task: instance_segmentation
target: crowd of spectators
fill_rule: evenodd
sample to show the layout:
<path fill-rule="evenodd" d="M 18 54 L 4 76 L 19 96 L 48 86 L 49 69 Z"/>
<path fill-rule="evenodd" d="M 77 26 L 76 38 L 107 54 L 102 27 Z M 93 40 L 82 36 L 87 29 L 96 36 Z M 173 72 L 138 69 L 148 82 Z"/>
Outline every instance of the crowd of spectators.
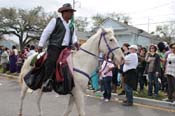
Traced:
<path fill-rule="evenodd" d="M 122 47 L 123 52 L 125 56 L 125 60 L 123 64 L 123 65 L 114 66 L 111 71 L 112 71 L 112 77 L 110 82 L 109 80 L 107 85 L 106 83 L 106 77 L 110 77 L 109 76 L 105 76 L 98 69 L 101 69 L 101 67 L 104 67 L 104 60 L 99 67 L 100 68 L 96 68 L 96 69 L 92 75 L 91 81 L 92 85 L 92 88 L 95 92 L 99 90 L 103 91 L 104 95 L 107 91 L 103 89 L 105 85 L 111 86 L 112 90 L 108 89 L 112 92 L 116 92 L 120 95 L 126 95 L 126 99 L 127 100 L 123 101 L 124 105 L 132 106 L 133 102 L 133 91 L 138 91 L 139 93 L 144 92 L 145 89 L 147 91 L 147 95 L 151 97 L 159 97 L 160 93 L 161 90 L 167 98 L 166 101 L 172 102 L 175 103 L 175 43 L 169 44 L 169 45 L 165 42 L 160 42 L 157 44 L 153 44 L 147 47 L 145 47 L 134 45 L 129 45 L 128 43 L 124 43 Z M 103 94 L 105 101 L 109 101 L 111 99 L 106 100 L 106 98 Z M 120 87 L 120 93 L 117 92 L 119 89 Z"/>
<path fill-rule="evenodd" d="M 21 51 L 20 51 L 15 47 L 17 46 L 12 46 L 12 48 L 10 49 L 6 47 L 2 46 L 1 45 L 0 52 L 0 63 L 2 68 L 2 72 L 5 73 L 7 72 L 12 73 L 20 73 L 21 69 L 25 59 L 36 52 L 37 52 L 37 48 L 36 50 L 34 45 L 27 45 L 27 47 L 26 47 Z"/>

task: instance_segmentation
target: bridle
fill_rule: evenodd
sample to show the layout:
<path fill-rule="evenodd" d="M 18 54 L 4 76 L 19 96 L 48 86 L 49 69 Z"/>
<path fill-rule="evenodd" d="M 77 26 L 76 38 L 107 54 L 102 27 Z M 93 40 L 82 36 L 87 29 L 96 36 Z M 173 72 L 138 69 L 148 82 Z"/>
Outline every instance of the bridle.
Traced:
<path fill-rule="evenodd" d="M 100 38 L 99 42 L 98 43 L 98 50 L 100 48 L 100 44 L 102 39 L 103 38 L 108 49 L 107 58 L 109 58 L 109 56 L 112 52 L 113 55 L 113 51 L 114 51 L 120 48 L 120 47 L 111 48 L 107 42 L 107 40 L 105 36 L 106 34 L 106 32 L 102 32 Z"/>
<path fill-rule="evenodd" d="M 111 48 L 107 42 L 107 40 L 105 36 L 106 34 L 106 32 L 102 32 L 100 36 L 100 38 L 98 44 L 98 49 L 100 49 L 100 45 L 103 38 L 104 39 L 107 49 L 108 49 L 107 58 L 109 58 L 110 54 L 113 54 L 113 50 L 114 51 L 120 48 L 120 47 Z M 80 51 L 81 50 L 84 52 L 97 58 L 100 60 L 104 60 L 104 58 L 99 56 L 84 49 L 80 47 Z M 82 74 L 90 79 L 90 76 L 86 73 L 76 68 L 73 68 L 73 70 Z M 106 62 L 110 62 L 112 61 L 108 61 Z"/>

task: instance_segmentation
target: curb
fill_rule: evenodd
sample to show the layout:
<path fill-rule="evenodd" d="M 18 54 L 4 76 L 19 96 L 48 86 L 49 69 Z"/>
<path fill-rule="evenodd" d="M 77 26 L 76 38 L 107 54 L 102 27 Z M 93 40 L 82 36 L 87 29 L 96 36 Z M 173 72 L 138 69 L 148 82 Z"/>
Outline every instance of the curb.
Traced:
<path fill-rule="evenodd" d="M 18 76 L 6 74 L 0 73 L 0 76 L 9 78 L 14 79 L 18 79 Z"/>
<path fill-rule="evenodd" d="M 151 99 L 138 97 L 134 97 L 134 103 L 141 104 L 149 106 L 151 106 L 159 108 L 163 108 L 171 110 L 173 110 L 174 113 L 175 111 L 175 104 L 169 102 L 158 100 Z M 118 96 L 118 94 L 114 93 L 112 93 L 112 99 L 118 99 L 119 101 L 124 100 L 125 100 L 125 95 Z M 95 96 L 95 92 L 94 94 L 93 90 L 87 90 L 87 93 L 91 95 Z M 96 92 L 96 94 L 103 94 L 100 92 Z"/>
<path fill-rule="evenodd" d="M 134 97 L 134 103 L 136 103 L 146 105 L 152 106 L 156 107 L 169 109 L 174 111 L 175 113 L 175 104 L 169 102 L 158 100 L 151 99 L 138 97 Z M 117 99 L 121 101 L 121 100 L 125 100 L 125 96 L 124 95 L 118 96 L 118 94 L 114 93 L 112 93 L 112 98 Z M 5 77 L 12 79 L 18 79 L 18 76 L 11 75 L 0 73 L 0 76 Z M 95 92 L 94 94 L 93 90 L 89 90 L 87 89 L 86 93 L 91 95 L 95 96 L 95 93 L 102 94 L 101 92 Z"/>
<path fill-rule="evenodd" d="M 134 102 L 137 103 L 147 105 L 158 107 L 166 108 L 170 109 L 175 110 L 175 104 L 174 104 L 170 102 L 163 101 L 159 100 L 151 99 L 138 97 L 134 97 Z M 122 100 L 125 99 L 125 96 L 118 96 L 117 94 L 113 94 L 113 96 L 118 98 Z"/>

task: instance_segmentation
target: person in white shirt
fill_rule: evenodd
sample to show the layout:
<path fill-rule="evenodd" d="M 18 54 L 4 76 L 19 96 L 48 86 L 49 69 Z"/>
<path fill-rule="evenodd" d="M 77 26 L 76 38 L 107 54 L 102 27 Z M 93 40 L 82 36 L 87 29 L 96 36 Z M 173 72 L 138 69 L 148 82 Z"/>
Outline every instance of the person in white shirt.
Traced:
<path fill-rule="evenodd" d="M 175 43 L 172 43 L 171 45 L 170 43 L 171 53 L 168 54 L 166 61 L 165 74 L 167 75 L 168 87 L 168 101 L 173 102 L 174 105 L 175 103 Z"/>
<path fill-rule="evenodd" d="M 4 74 L 7 70 L 9 61 L 9 56 L 8 51 L 7 53 L 8 48 L 2 48 L 2 52 L 3 51 L 1 55 L 1 63 L 3 71 Z"/>
<path fill-rule="evenodd" d="M 44 89 L 50 91 L 52 90 L 52 77 L 55 71 L 56 65 L 56 61 L 60 54 L 63 49 L 67 47 L 74 46 L 78 47 L 78 42 L 74 27 L 70 20 L 71 20 L 75 11 L 69 3 L 67 3 L 62 6 L 62 7 L 58 9 L 58 12 L 61 13 L 61 16 L 56 18 L 51 19 L 51 20 L 44 30 L 41 36 L 39 43 L 39 52 L 41 52 L 44 45 L 45 45 L 46 41 L 47 40 L 48 40 L 47 57 L 46 61 L 44 65 L 45 69 L 45 75 L 44 80 L 45 82 L 43 90 Z"/>
<path fill-rule="evenodd" d="M 35 51 L 35 46 L 33 45 L 30 46 L 30 50 L 27 54 L 27 58 L 28 57 L 38 52 Z"/>
<path fill-rule="evenodd" d="M 133 104 L 133 90 L 136 90 L 137 86 L 137 78 L 136 69 L 138 64 L 138 60 L 137 51 L 138 47 L 135 45 L 131 45 L 129 48 L 129 50 L 130 54 L 126 55 L 124 59 L 125 61 L 123 68 L 124 75 L 125 79 L 125 87 L 126 99 L 127 100 L 123 101 L 123 105 L 128 106 L 132 106 Z"/>

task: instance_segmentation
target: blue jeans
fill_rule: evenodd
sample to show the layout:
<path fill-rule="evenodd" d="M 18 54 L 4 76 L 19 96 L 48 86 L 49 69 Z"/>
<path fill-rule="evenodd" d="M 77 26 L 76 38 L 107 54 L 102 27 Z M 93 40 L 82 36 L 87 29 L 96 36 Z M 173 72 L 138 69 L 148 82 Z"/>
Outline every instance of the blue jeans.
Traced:
<path fill-rule="evenodd" d="M 109 99 L 110 101 L 111 95 L 111 87 L 112 77 L 105 77 L 103 78 L 104 86 L 104 91 L 103 95 L 104 99 Z"/>
<path fill-rule="evenodd" d="M 133 103 L 133 87 L 132 89 L 129 85 L 125 84 L 125 90 L 127 101 L 127 102 L 132 103 Z"/>
<path fill-rule="evenodd" d="M 156 77 L 156 74 L 152 72 L 149 72 L 148 75 L 149 82 L 148 83 L 148 95 L 151 96 L 152 96 L 153 92 L 153 85 L 154 87 L 154 94 L 158 95 L 159 88 L 158 77 Z"/>

